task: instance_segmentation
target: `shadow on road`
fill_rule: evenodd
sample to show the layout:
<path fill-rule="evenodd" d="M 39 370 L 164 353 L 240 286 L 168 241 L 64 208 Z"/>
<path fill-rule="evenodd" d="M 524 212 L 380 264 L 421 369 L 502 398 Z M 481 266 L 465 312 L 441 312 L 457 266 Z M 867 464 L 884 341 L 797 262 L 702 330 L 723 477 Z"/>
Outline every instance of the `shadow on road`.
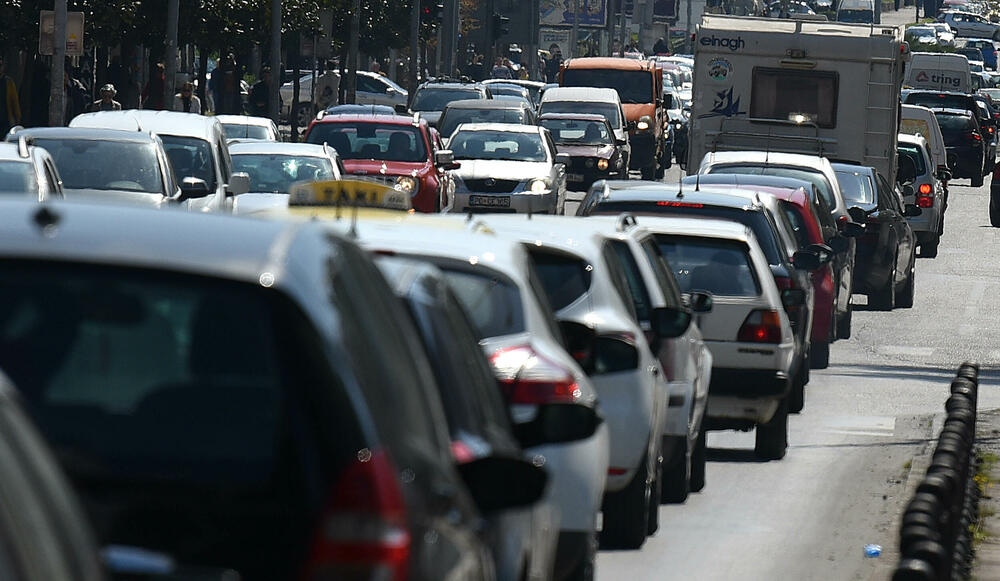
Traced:
<path fill-rule="evenodd" d="M 825 377 L 858 377 L 882 379 L 900 379 L 938 382 L 945 386 L 949 385 L 954 376 L 960 361 L 956 361 L 954 366 L 940 367 L 934 366 L 895 365 L 881 363 L 869 365 L 859 364 L 838 364 L 826 370 L 812 372 L 821 374 Z M 1000 382 L 1000 366 L 988 365 L 980 367 L 980 384 L 992 384 Z"/>

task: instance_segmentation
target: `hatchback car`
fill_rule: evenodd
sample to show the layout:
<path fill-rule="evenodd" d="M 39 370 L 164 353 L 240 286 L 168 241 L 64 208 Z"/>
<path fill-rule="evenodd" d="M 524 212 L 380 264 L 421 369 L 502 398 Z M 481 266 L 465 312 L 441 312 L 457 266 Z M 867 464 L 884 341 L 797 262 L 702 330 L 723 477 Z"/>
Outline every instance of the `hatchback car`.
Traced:
<path fill-rule="evenodd" d="M 292 187 L 295 183 L 337 180 L 342 179 L 345 172 L 337 152 L 326 144 L 258 142 L 244 142 L 229 145 L 235 170 L 248 174 L 250 178 L 249 192 L 236 197 L 233 209 L 234 213 L 243 214 L 287 206 Z"/>
<path fill-rule="evenodd" d="M 991 22 L 982 16 L 970 12 L 954 11 L 949 11 L 944 14 L 942 21 L 950 26 L 957 37 L 970 37 L 1000 40 L 1000 25 Z"/>
<path fill-rule="evenodd" d="M 273 120 L 265 117 L 260 117 L 237 115 L 217 115 L 216 119 L 221 123 L 227 140 L 243 140 L 276 142 L 281 141 L 279 131 Z"/>
<path fill-rule="evenodd" d="M 63 197 L 63 184 L 51 156 L 44 148 L 28 145 L 27 140 L 18 138 L 16 143 L 0 143 L 0 195 L 27 195 L 39 202 Z"/>
<path fill-rule="evenodd" d="M 447 212 L 557 213 L 565 199 L 566 187 L 566 168 L 570 160 L 569 155 L 559 154 L 548 130 L 537 126 L 497 124 L 463 124 L 458 127 L 449 144 L 455 160 L 461 166 L 455 173 L 457 182 L 453 202 Z"/>
<path fill-rule="evenodd" d="M 982 59 L 988 68 L 995 70 L 997 69 L 997 50 L 995 45 L 993 39 L 981 38 L 967 38 L 964 42 L 965 48 L 975 48 L 979 49 L 984 59 Z"/>
<path fill-rule="evenodd" d="M 492 99 L 473 99 L 467 100 L 453 101 L 445 107 L 438 124 L 438 130 L 441 136 L 446 140 L 451 136 L 459 125 L 465 123 L 507 123 L 533 125 L 536 121 L 534 109 L 527 103 L 515 101 Z"/>
<path fill-rule="evenodd" d="M 897 174 L 897 181 L 902 187 L 905 203 L 916 205 L 922 210 L 918 215 L 908 216 L 907 220 L 916 236 L 921 257 L 932 258 L 937 256 L 938 248 L 943 232 L 948 201 L 942 184 L 936 177 L 926 141 L 918 135 L 909 135 L 899 134 L 897 147 L 899 168 Z"/>
<path fill-rule="evenodd" d="M 447 80 L 431 80 L 419 85 L 411 97 L 407 108 L 403 106 L 396 106 L 399 113 L 417 114 L 432 127 L 437 127 L 440 118 L 447 105 L 453 101 L 473 99 L 492 99 L 492 94 L 486 85 L 471 83 L 464 83 Z"/>
<path fill-rule="evenodd" d="M 1 285 L 0 364 L 22 392 L 27 408 L 75 485 L 101 544 L 127 544 L 165 553 L 183 564 L 230 568 L 245 580 L 384 576 L 431 581 L 449 578 L 493 579 L 493 562 L 480 531 L 481 513 L 533 503 L 545 488 L 545 473 L 527 461 L 496 456 L 455 466 L 436 382 L 408 316 L 364 251 L 316 223 L 292 224 L 177 212 L 153 212 L 121 206 L 8 202 L 0 209 L 0 257 L 8 275 Z"/>
<path fill-rule="evenodd" d="M 609 178 L 628 179 L 628 169 L 624 149 L 617 142 L 613 129 L 607 119 L 600 115 L 546 113 L 539 120 L 539 125 L 549 130 L 559 153 L 570 155 L 570 162 L 567 168 L 567 188 L 576 191 L 586 191 L 596 180 Z"/>

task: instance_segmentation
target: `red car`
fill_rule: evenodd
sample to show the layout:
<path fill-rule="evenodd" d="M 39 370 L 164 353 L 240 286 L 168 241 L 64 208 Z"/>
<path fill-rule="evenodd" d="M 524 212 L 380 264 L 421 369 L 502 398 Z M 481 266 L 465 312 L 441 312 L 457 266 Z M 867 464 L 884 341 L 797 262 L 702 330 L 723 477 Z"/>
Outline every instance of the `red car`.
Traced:
<path fill-rule="evenodd" d="M 326 143 L 337 151 L 348 174 L 364 176 L 388 183 L 410 194 L 413 209 L 423 212 L 437 212 L 446 205 L 454 190 L 454 181 L 449 171 L 455 164 L 437 153 L 442 150 L 440 139 L 425 121 L 404 115 L 328 115 L 312 120 L 305 135 L 305 142 L 319 144 Z"/>

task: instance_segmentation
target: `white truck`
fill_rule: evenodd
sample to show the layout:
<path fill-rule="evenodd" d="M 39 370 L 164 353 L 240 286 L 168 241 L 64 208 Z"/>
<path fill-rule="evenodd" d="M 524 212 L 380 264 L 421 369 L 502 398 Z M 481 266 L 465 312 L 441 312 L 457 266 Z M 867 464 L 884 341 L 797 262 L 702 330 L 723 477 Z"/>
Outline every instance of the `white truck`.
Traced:
<path fill-rule="evenodd" d="M 695 63 L 687 171 L 695 173 L 706 153 L 716 151 L 770 151 L 818 155 L 837 161 L 875 167 L 882 175 L 894 181 L 901 91 L 905 64 L 910 54 L 901 27 L 706 15 L 695 32 Z"/>

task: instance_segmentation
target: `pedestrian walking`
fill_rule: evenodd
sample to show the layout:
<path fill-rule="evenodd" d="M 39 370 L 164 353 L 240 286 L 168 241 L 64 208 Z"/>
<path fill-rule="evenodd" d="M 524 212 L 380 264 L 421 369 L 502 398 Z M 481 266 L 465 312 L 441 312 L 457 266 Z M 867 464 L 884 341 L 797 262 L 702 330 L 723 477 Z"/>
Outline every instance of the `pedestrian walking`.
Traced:
<path fill-rule="evenodd" d="M 261 71 L 260 80 L 255 83 L 251 88 L 249 94 L 249 109 L 251 115 L 263 117 L 268 117 L 270 109 L 270 100 L 272 75 L 270 67 L 263 67 Z"/>
<path fill-rule="evenodd" d="M 102 86 L 100 90 L 100 98 L 89 105 L 89 112 L 106 111 L 117 111 L 122 110 L 122 104 L 114 99 L 117 93 L 114 85 L 109 83 Z"/>
<path fill-rule="evenodd" d="M 143 109 L 160 110 L 165 109 L 164 102 L 165 70 L 164 63 L 156 63 L 151 73 L 150 78 L 143 90 L 141 96 Z"/>
<path fill-rule="evenodd" d="M 193 83 L 189 82 L 185 82 L 182 86 L 180 92 L 174 95 L 173 110 L 175 111 L 198 114 L 202 114 L 201 104 L 200 100 L 193 92 Z"/>
<path fill-rule="evenodd" d="M 495 79 L 512 79 L 512 73 L 510 69 L 505 66 L 502 58 L 496 58 L 494 66 L 491 73 L 491 77 Z"/>
<path fill-rule="evenodd" d="M 550 57 L 546 60 L 545 73 L 546 83 L 553 83 L 558 82 L 558 76 L 562 61 L 561 49 L 558 44 L 552 43 L 549 48 Z"/>
<path fill-rule="evenodd" d="M 6 134 L 11 127 L 20 124 L 21 118 L 21 112 L 19 98 L 15 82 L 10 77 L 6 75 L 4 62 L 2 56 L 0 56 L 0 96 L 3 100 L 0 103 L 0 137 Z"/>

